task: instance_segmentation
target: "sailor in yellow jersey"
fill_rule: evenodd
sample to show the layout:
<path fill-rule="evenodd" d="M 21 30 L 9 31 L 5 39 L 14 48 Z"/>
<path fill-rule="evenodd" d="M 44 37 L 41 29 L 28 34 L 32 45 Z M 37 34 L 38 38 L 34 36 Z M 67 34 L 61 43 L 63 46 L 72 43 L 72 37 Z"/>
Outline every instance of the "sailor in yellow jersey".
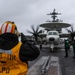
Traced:
<path fill-rule="evenodd" d="M 19 33 L 17 28 L 14 22 L 8 21 L 6 22 L 3 24 L 2 24 L 0 32 L 0 75 L 27 75 L 28 67 L 28 61 L 31 61 L 35 59 L 39 56 L 40 53 L 38 49 L 35 45 L 30 44 L 29 41 L 27 41 L 24 34 L 22 32 L 21 34 Z M 20 34 L 21 38 L 21 42 L 19 42 L 18 38 Z"/>

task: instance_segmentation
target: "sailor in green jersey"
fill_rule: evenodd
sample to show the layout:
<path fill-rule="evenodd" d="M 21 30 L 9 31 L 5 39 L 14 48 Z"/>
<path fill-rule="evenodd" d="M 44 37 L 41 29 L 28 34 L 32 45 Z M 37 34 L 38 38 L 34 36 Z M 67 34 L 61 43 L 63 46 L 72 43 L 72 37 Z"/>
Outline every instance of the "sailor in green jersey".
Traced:
<path fill-rule="evenodd" d="M 70 47 L 69 40 L 67 39 L 65 39 L 65 57 L 68 57 L 68 51 Z"/>

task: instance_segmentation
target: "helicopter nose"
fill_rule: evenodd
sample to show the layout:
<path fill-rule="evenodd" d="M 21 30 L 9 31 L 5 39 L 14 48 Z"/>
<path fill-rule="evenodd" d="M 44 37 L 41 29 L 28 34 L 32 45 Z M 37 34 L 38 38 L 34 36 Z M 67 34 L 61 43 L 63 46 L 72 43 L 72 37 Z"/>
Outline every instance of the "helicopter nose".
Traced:
<path fill-rule="evenodd" d="M 49 41 L 54 41 L 55 40 L 52 36 L 50 39 L 49 37 Z"/>

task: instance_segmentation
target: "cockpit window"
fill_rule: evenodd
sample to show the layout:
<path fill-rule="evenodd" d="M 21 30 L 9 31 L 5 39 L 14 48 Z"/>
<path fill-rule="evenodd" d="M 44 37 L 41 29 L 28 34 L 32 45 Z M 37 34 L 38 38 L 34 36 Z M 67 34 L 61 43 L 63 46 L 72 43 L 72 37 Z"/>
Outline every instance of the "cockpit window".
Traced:
<path fill-rule="evenodd" d="M 53 32 L 53 35 L 59 35 L 55 32 Z"/>
<path fill-rule="evenodd" d="M 58 35 L 58 33 L 56 32 L 49 32 L 48 35 Z"/>
<path fill-rule="evenodd" d="M 52 35 L 52 32 L 49 32 L 48 35 Z"/>

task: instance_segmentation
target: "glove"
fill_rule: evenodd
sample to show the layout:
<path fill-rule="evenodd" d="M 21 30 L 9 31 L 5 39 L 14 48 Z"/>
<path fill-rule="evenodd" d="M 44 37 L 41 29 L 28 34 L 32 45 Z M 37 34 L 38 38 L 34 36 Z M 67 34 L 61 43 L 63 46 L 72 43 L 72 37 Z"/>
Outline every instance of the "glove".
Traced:
<path fill-rule="evenodd" d="M 22 32 L 21 35 L 21 42 L 24 43 L 25 43 L 29 45 L 33 45 L 32 44 L 29 40 L 28 41 L 26 37 Z"/>
<path fill-rule="evenodd" d="M 21 34 L 21 42 L 23 43 L 25 43 L 29 40 L 27 40 L 25 35 L 22 33 Z"/>

